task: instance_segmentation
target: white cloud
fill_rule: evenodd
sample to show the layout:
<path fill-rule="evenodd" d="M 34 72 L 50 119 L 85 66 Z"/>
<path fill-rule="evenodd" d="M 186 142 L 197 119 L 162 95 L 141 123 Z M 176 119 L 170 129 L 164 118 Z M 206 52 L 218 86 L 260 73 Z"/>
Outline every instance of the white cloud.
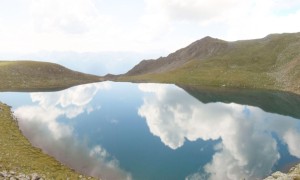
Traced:
<path fill-rule="evenodd" d="M 62 1 L 56 0 L 31 0 L 31 10 L 33 18 L 34 24 L 38 32 L 44 32 L 61 31 L 67 33 L 84 33 L 90 30 L 90 27 L 93 22 L 97 21 L 97 18 L 101 18 L 96 9 L 92 1 L 88 0 L 74 0 L 76 1 L 66 0 Z M 55 10 L 55 13 L 52 11 Z"/>
<path fill-rule="evenodd" d="M 58 124 L 55 120 L 56 119 L 64 114 L 64 112 L 57 108 L 51 107 L 50 107 L 46 109 L 42 107 L 36 106 L 24 106 L 17 109 L 16 108 L 15 115 L 21 118 L 19 118 L 19 122 L 20 126 L 21 126 L 27 123 L 32 123 L 39 122 L 45 124 L 39 129 L 44 130 L 48 132 L 52 135 L 55 140 L 60 139 L 63 137 L 68 136 L 73 133 L 71 132 L 73 131 L 71 127 L 63 125 Z"/>
<path fill-rule="evenodd" d="M 15 110 L 15 114 L 18 118 L 18 121 L 20 128 L 26 137 L 30 140 L 32 144 L 40 148 L 45 152 L 53 156 L 58 160 L 72 168 L 80 172 L 96 177 L 101 177 L 101 179 L 105 179 L 128 180 L 132 179 L 130 174 L 120 169 L 119 164 L 117 159 L 109 154 L 104 148 L 99 145 L 96 146 L 91 149 L 85 144 L 77 140 L 73 131 L 73 127 L 65 124 L 59 121 L 59 117 L 64 116 L 68 118 L 73 118 L 86 111 L 88 113 L 91 111 L 92 105 L 90 105 L 91 100 L 100 89 L 106 89 L 110 87 L 109 83 L 100 83 L 77 86 L 60 92 L 44 93 L 32 93 L 31 95 L 32 101 L 37 102 L 37 105 L 27 106 L 21 106 Z"/>
<path fill-rule="evenodd" d="M 46 108 L 50 106 L 50 107 L 55 106 L 59 106 L 63 107 L 63 108 L 72 106 L 81 107 L 86 107 L 93 98 L 97 93 L 100 90 L 106 90 L 111 88 L 111 86 L 109 82 L 101 82 L 103 83 L 98 83 L 82 85 L 73 87 L 62 91 L 46 93 L 31 93 L 31 97 L 33 102 L 38 102 L 39 105 Z"/>
<path fill-rule="evenodd" d="M 289 152 L 293 155 L 299 158 L 300 158 L 300 143 L 299 145 L 300 140 L 300 136 L 299 131 L 298 133 L 295 129 L 291 129 L 291 130 L 286 132 L 284 135 L 283 139 L 286 143 L 288 146 Z"/>
<path fill-rule="evenodd" d="M 232 40 L 243 39 L 256 38 L 260 38 L 265 36 L 271 33 L 294 32 L 298 32 L 300 29 L 300 24 L 294 23 L 296 19 L 299 19 L 300 11 L 300 2 L 297 3 L 298 8 L 294 11 L 289 10 L 290 4 L 282 1 L 276 1 L 269 0 L 265 1 L 252 1 L 252 3 L 245 7 L 240 10 L 240 12 L 234 12 L 231 17 L 227 17 L 226 22 L 227 35 L 225 37 Z"/>
<path fill-rule="evenodd" d="M 161 19 L 168 19 L 168 23 L 170 27 L 185 26 L 188 24 L 193 24 L 192 27 L 199 30 L 198 37 L 209 35 L 228 40 L 232 40 L 258 38 L 265 36 L 271 33 L 290 32 L 296 32 L 300 30 L 300 25 L 296 21 L 299 17 L 300 9 L 300 5 L 299 1 L 290 1 L 288 2 L 284 1 L 268 0 L 264 1 L 254 0 L 241 1 L 233 0 L 221 0 L 213 1 L 205 0 L 201 1 L 193 0 L 173 0 L 169 1 L 165 0 L 160 1 L 157 0 L 153 1 L 146 1 L 153 12 L 158 11 Z M 185 30 L 186 32 L 191 31 L 191 29 Z M 185 22 L 183 23 L 175 23 L 177 22 Z M 220 29 L 216 29 L 217 26 Z"/>
<path fill-rule="evenodd" d="M 219 18 L 227 14 L 234 9 L 240 6 L 243 2 L 236 0 L 217 0 L 213 1 L 209 0 L 201 0 L 203 1 L 195 0 L 153 0 L 155 1 L 146 0 L 148 6 L 154 9 L 161 9 L 164 13 L 171 20 L 196 21 L 202 23 L 213 20 L 216 18 Z"/>
<path fill-rule="evenodd" d="M 145 118 L 150 131 L 153 135 L 158 136 L 165 145 L 173 149 L 177 149 L 184 145 L 185 141 L 196 141 L 197 139 L 210 140 L 221 140 L 217 147 L 214 155 L 212 161 L 203 168 L 207 174 L 199 174 L 198 172 L 187 177 L 187 179 L 199 178 L 210 179 L 239 179 L 244 178 L 248 179 L 261 178 L 269 173 L 280 157 L 277 147 L 277 142 L 271 134 L 276 133 L 283 143 L 287 144 L 288 148 L 290 154 L 299 157 L 300 152 L 298 142 L 300 138 L 300 132 L 296 127 L 297 120 L 289 117 L 264 112 L 259 108 L 234 104 L 213 103 L 203 104 L 182 90 L 172 85 L 142 84 L 138 86 L 142 91 L 152 93 L 144 98 L 144 103 L 139 109 L 139 115 Z"/>
<path fill-rule="evenodd" d="M 300 4 L 298 0 L 287 1 L 281 0 L 248 0 L 244 1 L 230 0 L 158 0 L 131 1 L 129 6 L 124 6 L 131 9 L 124 11 L 120 8 L 123 1 L 115 0 L 110 3 L 93 0 L 23 0 L 15 0 L 21 5 L 17 7 L 12 5 L 11 1 L 0 2 L 0 6 L 10 9 L 0 8 L 0 23 L 5 25 L 0 28 L 0 34 L 1 42 L 0 46 L 1 52 L 36 52 L 45 50 L 52 51 L 96 52 L 105 51 L 132 51 L 137 52 L 162 51 L 171 52 L 183 47 L 196 40 L 208 35 L 227 40 L 258 38 L 270 33 L 293 32 L 299 31 L 300 25 L 296 23 L 300 16 Z M 129 12 L 138 11 L 134 15 Z"/>
<path fill-rule="evenodd" d="M 110 85 L 107 81 L 102 83 L 97 83 L 77 86 L 63 91 L 44 93 L 31 93 L 30 95 L 33 102 L 37 102 L 39 106 L 24 106 L 16 109 L 16 115 L 20 117 L 20 121 L 32 122 L 37 121 L 44 123 L 46 129 L 52 134 L 55 139 L 59 139 L 65 136 L 69 136 L 73 132 L 71 127 L 60 124 L 56 121 L 59 116 L 65 115 L 67 118 L 72 119 L 84 112 L 90 113 L 93 107 L 89 104 L 98 91 L 102 89 L 109 89 Z"/>

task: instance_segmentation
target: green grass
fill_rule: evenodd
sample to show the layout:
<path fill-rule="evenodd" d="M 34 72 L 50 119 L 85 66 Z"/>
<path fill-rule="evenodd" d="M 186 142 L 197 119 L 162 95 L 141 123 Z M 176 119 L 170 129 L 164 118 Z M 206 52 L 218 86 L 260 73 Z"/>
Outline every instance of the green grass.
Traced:
<path fill-rule="evenodd" d="M 238 88 L 250 88 L 267 89 L 288 91 L 300 94 L 300 33 L 295 33 L 293 34 L 287 34 L 271 35 L 265 38 L 261 39 L 242 41 L 228 42 L 227 47 L 222 50 L 221 52 L 203 59 L 191 59 L 183 65 L 175 69 L 160 73 L 151 73 L 139 75 L 128 76 L 124 75 L 119 77 L 117 81 L 153 82 L 193 85 L 212 86 L 220 87 L 222 86 Z"/>
<path fill-rule="evenodd" d="M 39 149 L 31 146 L 30 142 L 24 137 L 18 128 L 17 122 L 13 119 L 11 114 L 10 107 L 1 103 L 0 104 L 0 155 L 0 171 L 6 170 L 9 171 L 14 171 L 18 173 L 23 173 L 29 175 L 34 173 L 38 174 L 46 179 L 79 179 L 80 174 L 61 164 L 53 158 L 45 154 Z"/>
<path fill-rule="evenodd" d="M 64 89 L 76 85 L 101 81 L 103 79 L 98 76 L 86 74 L 70 70 L 64 67 L 57 64 L 44 62 L 28 61 L 0 61 L 0 91 L 30 91 L 51 90 Z"/>
<path fill-rule="evenodd" d="M 61 164 L 53 158 L 45 154 L 39 149 L 31 146 L 30 142 L 23 136 L 18 127 L 17 122 L 13 119 L 9 107 L 0 103 L 0 171 L 6 170 L 10 171 L 10 170 L 28 175 L 36 173 L 47 179 L 79 179 L 80 174 Z M 44 91 L 64 89 L 76 85 L 101 81 L 102 77 L 82 73 L 70 70 L 62 66 L 53 63 L 30 61 L 0 61 L 0 91 Z"/>
<path fill-rule="evenodd" d="M 123 81 L 130 80 L 143 82 L 142 81 L 154 82 L 169 83 L 179 84 L 208 86 L 221 87 L 226 86 L 226 87 L 249 88 L 268 88 L 273 89 L 275 82 L 274 78 L 270 77 L 267 73 L 260 73 L 254 72 L 238 69 L 230 69 L 226 67 L 222 66 L 216 66 L 209 63 L 205 63 L 193 61 L 181 68 L 169 72 L 158 74 L 149 74 L 137 76 L 130 76 L 120 77 L 119 80 Z M 198 66 L 198 68 L 194 68 Z"/>

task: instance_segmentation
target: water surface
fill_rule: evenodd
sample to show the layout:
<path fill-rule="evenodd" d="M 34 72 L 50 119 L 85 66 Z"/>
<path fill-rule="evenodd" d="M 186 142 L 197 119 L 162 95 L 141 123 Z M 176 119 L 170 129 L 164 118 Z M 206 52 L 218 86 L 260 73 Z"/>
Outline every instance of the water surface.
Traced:
<path fill-rule="evenodd" d="M 12 105 L 19 122 L 20 127 L 26 137 L 36 146 L 41 148 L 47 153 L 80 172 L 106 179 L 243 179 L 263 178 L 273 171 L 282 169 L 291 164 L 299 162 L 300 154 L 300 145 L 299 96 L 283 93 L 252 92 L 241 95 L 234 91 L 229 94 L 186 87 L 180 88 L 174 85 L 158 84 L 138 84 L 103 82 L 99 83 L 78 86 L 61 91 L 55 92 L 21 93 L 0 93 L 0 100 Z M 295 100 L 291 103 L 287 103 L 289 98 Z"/>

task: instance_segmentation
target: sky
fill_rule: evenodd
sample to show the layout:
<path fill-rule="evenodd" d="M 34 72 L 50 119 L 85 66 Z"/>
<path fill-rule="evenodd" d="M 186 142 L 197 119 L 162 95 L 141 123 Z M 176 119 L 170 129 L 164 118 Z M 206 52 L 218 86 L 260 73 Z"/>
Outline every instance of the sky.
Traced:
<path fill-rule="evenodd" d="M 250 106 L 231 103 L 203 103 L 193 97 L 182 89 L 178 88 L 174 85 L 167 85 L 146 83 L 148 84 L 139 84 L 138 88 L 142 91 L 153 95 L 143 97 L 143 103 L 138 109 L 138 114 L 145 119 L 151 133 L 156 136 L 168 147 L 175 150 L 181 148 L 185 143 L 195 141 L 201 139 L 205 141 L 211 140 L 220 142 L 214 148 L 215 151 L 210 161 L 203 168 L 205 172 L 204 174 L 201 169 L 185 178 L 187 180 L 216 180 L 258 179 L 262 179 L 276 169 L 280 162 L 289 154 L 300 159 L 300 132 L 296 123 L 300 121 L 292 117 L 266 112 L 257 107 Z M 288 153 L 282 152 L 282 147 L 287 147 Z"/>
<path fill-rule="evenodd" d="M 16 55 L 25 54 L 63 52 L 83 53 L 124 52 L 155 54 L 154 59 L 159 54 L 164 56 L 195 41 L 204 37 L 209 36 L 230 41 L 245 39 L 261 38 L 271 33 L 300 32 L 300 0 L 184 0 L 130 0 L 126 1 L 116 0 L 0 0 L 0 55 L 6 54 L 15 55 L 9 57 L 21 57 Z M 0 56 L 1 60 L 8 56 Z"/>

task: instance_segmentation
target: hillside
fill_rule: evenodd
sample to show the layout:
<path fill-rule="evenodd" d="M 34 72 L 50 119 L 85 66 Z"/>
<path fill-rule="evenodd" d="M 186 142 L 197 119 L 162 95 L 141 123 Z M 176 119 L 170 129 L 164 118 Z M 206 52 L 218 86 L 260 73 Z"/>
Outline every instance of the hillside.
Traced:
<path fill-rule="evenodd" d="M 186 47 L 171 54 L 166 57 L 162 57 L 156 60 L 143 60 L 132 69 L 125 74 L 114 77 L 115 80 L 120 81 L 149 82 L 153 82 L 172 83 L 188 85 L 217 86 L 221 86 L 243 88 L 257 88 L 283 90 L 300 94 L 300 33 L 286 33 L 284 34 L 271 34 L 262 39 L 246 40 L 230 42 L 209 37 L 206 37 L 193 43 Z"/>
<path fill-rule="evenodd" d="M 0 102 L 0 169 L 0 179 L 18 179 L 22 180 L 29 179 L 94 179 L 96 178 L 86 177 L 81 175 L 73 170 L 62 164 L 53 158 L 43 153 L 42 150 L 32 146 L 28 140 L 24 137 L 19 129 L 16 119 L 12 115 L 10 107 Z"/>
<path fill-rule="evenodd" d="M 279 114 L 296 118 L 296 119 L 300 119 L 300 113 L 299 108 L 300 100 L 300 96 L 296 94 L 287 92 L 276 91 L 266 90 L 258 90 L 246 89 L 242 91 L 238 89 L 234 88 L 215 88 L 211 87 L 191 86 L 182 86 L 178 85 L 188 93 L 203 103 L 214 103 L 218 102 L 229 103 L 233 103 L 246 105 L 258 107 L 263 110 L 267 112 Z"/>
<path fill-rule="evenodd" d="M 67 88 L 72 86 L 87 83 L 102 81 L 101 77 L 96 76 L 73 71 L 62 66 L 57 64 L 45 62 L 27 61 L 0 61 L 0 91 L 40 91 L 57 90 Z"/>

